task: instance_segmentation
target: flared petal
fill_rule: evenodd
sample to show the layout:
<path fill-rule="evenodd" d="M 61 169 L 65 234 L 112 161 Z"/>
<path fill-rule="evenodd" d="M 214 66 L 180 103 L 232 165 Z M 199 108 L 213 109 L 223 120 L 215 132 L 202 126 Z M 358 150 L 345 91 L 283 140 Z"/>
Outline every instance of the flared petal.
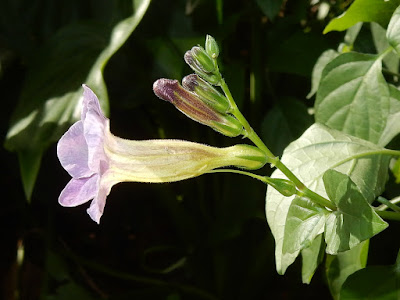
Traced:
<path fill-rule="evenodd" d="M 85 137 L 84 138 L 83 124 L 80 120 L 70 127 L 66 133 L 62 136 L 57 145 L 57 155 L 61 164 L 68 173 L 73 177 L 77 178 L 84 177 L 88 177 L 94 173 L 90 170 L 88 164 L 88 146 Z"/>
<path fill-rule="evenodd" d="M 91 203 L 90 207 L 87 210 L 87 212 L 92 219 L 93 220 L 99 224 L 104 211 L 104 208 L 106 203 L 106 199 L 110 192 L 113 185 L 113 184 L 109 182 L 105 182 L 103 179 L 103 183 L 101 183 L 96 196 Z"/>
<path fill-rule="evenodd" d="M 99 175 L 94 175 L 87 178 L 82 178 L 78 179 L 72 178 L 61 193 L 59 197 L 59 202 L 62 206 L 69 207 L 74 207 L 82 204 L 96 197 L 98 187 L 99 183 Z"/>
<path fill-rule="evenodd" d="M 84 88 L 83 99 L 81 115 L 81 120 L 85 120 L 87 113 L 90 112 L 98 115 L 100 119 L 102 122 L 106 120 L 106 118 L 103 113 L 98 99 L 94 92 L 85 84 L 81 86 Z"/>

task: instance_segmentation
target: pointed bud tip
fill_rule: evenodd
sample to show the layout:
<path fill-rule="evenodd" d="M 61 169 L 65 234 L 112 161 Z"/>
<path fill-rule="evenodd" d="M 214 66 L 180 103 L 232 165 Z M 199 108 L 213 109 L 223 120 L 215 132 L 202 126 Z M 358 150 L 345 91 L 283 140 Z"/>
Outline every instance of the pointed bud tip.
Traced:
<path fill-rule="evenodd" d="M 178 89 L 179 88 L 179 84 L 178 80 L 176 80 L 161 78 L 154 82 L 153 86 L 153 90 L 156 96 L 163 100 L 173 103 L 174 103 L 175 99 L 174 94 L 174 90 Z"/>
<path fill-rule="evenodd" d="M 194 91 L 196 86 L 198 86 L 198 82 L 199 78 L 196 74 L 192 74 L 185 76 L 182 81 L 182 86 L 186 89 L 192 92 Z"/>

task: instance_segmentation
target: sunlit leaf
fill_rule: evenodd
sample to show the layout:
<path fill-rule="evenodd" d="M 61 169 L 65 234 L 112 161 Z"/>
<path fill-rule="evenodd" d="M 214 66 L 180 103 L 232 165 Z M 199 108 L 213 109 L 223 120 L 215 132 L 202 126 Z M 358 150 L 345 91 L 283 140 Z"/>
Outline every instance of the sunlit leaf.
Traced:
<path fill-rule="evenodd" d="M 400 54 L 400 7 L 398 7 L 393 14 L 388 26 L 386 35 L 388 40 L 388 43 L 395 49 L 399 56 Z"/>
<path fill-rule="evenodd" d="M 326 260 L 326 277 L 329 288 L 332 295 L 335 300 L 339 299 L 339 295 L 343 284 L 346 280 L 348 276 L 361 269 L 365 267 L 367 263 L 369 244 L 368 240 L 361 243 L 352 249 L 348 251 L 339 253 L 333 256 L 331 255 L 327 255 Z"/>
<path fill-rule="evenodd" d="M 292 143 L 286 148 L 282 157 L 282 162 L 309 188 L 323 196 L 327 197 L 322 178 L 323 174 L 329 169 L 333 169 L 350 176 L 351 180 L 356 184 L 363 196 L 370 203 L 383 191 L 388 175 L 389 156 L 376 154 L 384 149 L 372 143 L 329 128 L 321 124 L 314 124 L 297 140 Z M 266 210 L 267 220 L 275 239 L 276 245 L 275 249 L 277 270 L 281 275 L 297 256 L 298 252 L 290 253 L 283 253 L 283 244 L 285 233 L 286 218 L 292 201 L 294 197 L 285 197 L 273 189 L 268 187 L 266 198 Z M 280 178 L 286 178 L 278 169 L 271 177 Z M 372 152 L 376 155 L 368 155 Z"/>
<path fill-rule="evenodd" d="M 285 227 L 285 230 L 282 253 L 292 253 L 309 247 L 315 238 L 322 233 L 323 233 L 325 224 L 325 218 L 328 213 L 328 211 L 322 207 L 315 205 L 308 199 L 299 197 L 295 197 L 292 202 L 287 215 Z"/>
<path fill-rule="evenodd" d="M 310 283 L 313 276 L 317 268 L 322 261 L 324 257 L 324 253 L 325 243 L 322 234 L 315 238 L 309 247 L 304 249 L 301 251 L 302 259 L 302 282 L 308 284 Z"/>
<path fill-rule="evenodd" d="M 28 74 L 16 109 L 13 115 L 10 128 L 7 134 L 5 145 L 8 150 L 20 152 L 32 152 L 40 154 L 53 142 L 57 140 L 65 129 L 80 113 L 76 113 L 78 101 L 82 95 L 81 84 L 86 83 L 95 91 L 102 103 L 103 108 L 108 111 L 108 100 L 106 88 L 103 77 L 103 71 L 109 59 L 125 42 L 142 18 L 151 0 L 134 1 L 132 3 L 133 14 L 127 18 L 108 26 L 96 23 L 74 24 L 64 27 L 52 38 L 47 42 L 34 58 Z M 36 176 L 24 176 L 23 180 L 26 195 L 29 200 Z M 37 155 L 37 162 L 30 162 L 39 166 L 41 155 Z M 30 168 L 30 166 L 21 166 L 21 170 Z"/>
<path fill-rule="evenodd" d="M 358 53 L 343 53 L 327 65 L 323 72 L 315 103 L 315 115 L 316 121 L 324 124 L 330 127 L 363 139 L 368 140 L 374 143 L 378 143 L 385 128 L 390 109 L 389 90 L 388 86 L 381 72 L 381 59 L 377 56 Z"/>
<path fill-rule="evenodd" d="M 331 201 L 335 203 L 337 210 L 330 213 L 326 220 L 325 231 L 326 253 L 333 254 L 349 250 L 357 245 L 361 242 L 369 239 L 383 230 L 387 228 L 388 224 L 382 220 L 366 200 L 357 187 L 348 176 L 337 171 L 333 170 L 327 170 L 323 176 L 326 191 Z"/>
<path fill-rule="evenodd" d="M 347 29 L 359 22 L 374 22 L 379 23 L 382 27 L 386 27 L 389 22 L 391 16 L 398 5 L 400 5 L 400 0 L 391 0 L 387 1 L 381 0 L 355 0 L 349 8 L 343 14 L 332 20 L 330 22 L 325 28 L 323 33 L 327 33 L 331 31 L 342 31 Z"/>

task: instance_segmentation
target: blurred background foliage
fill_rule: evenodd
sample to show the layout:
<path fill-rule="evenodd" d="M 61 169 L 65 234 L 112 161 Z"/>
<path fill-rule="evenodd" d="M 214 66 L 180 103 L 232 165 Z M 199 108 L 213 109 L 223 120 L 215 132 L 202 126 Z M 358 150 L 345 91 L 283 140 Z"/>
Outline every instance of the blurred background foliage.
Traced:
<path fill-rule="evenodd" d="M 102 66 L 105 85 L 89 76 L 97 58 L 107 45 L 112 30 L 119 21 L 130 16 L 134 10 L 133 6 L 143 1 L 119 0 L 54 1 L 50 0 L 1 0 L 0 5 L 0 87 L 2 102 L 1 130 L 3 138 L 14 121 L 42 106 L 41 100 L 55 97 L 50 110 L 60 101 L 66 104 L 58 109 L 60 116 L 67 113 L 68 119 L 57 118 L 51 128 L 39 128 L 37 122 L 14 143 L 6 143 L 7 148 L 22 153 L 39 155 L 22 157 L 32 160 L 21 170 L 34 178 L 38 174 L 29 203 L 25 196 L 16 153 L 1 149 L 3 194 L 1 210 L 0 287 L 2 299 L 236 299 L 293 299 L 299 297 L 318 299 L 330 297 L 322 273 L 317 273 L 310 286 L 301 284 L 300 261 L 289 269 L 285 276 L 276 275 L 274 259 L 274 241 L 266 223 L 264 210 L 265 186 L 251 179 L 231 174 L 212 174 L 182 182 L 154 185 L 135 183 L 117 185 L 112 190 L 100 225 L 95 224 L 86 213 L 86 206 L 64 209 L 57 204 L 57 197 L 70 178 L 58 163 L 54 142 L 71 122 L 74 103 L 69 93 L 81 93 L 80 84 L 93 82 L 92 87 L 107 108 L 108 98 L 112 132 L 118 136 L 131 139 L 169 138 L 190 140 L 217 146 L 225 146 L 243 142 L 240 138 L 230 139 L 188 119 L 169 104 L 158 99 L 152 92 L 152 82 L 162 77 L 180 80 L 191 71 L 182 59 L 185 51 L 197 44 L 203 45 L 206 33 L 214 36 L 221 47 L 220 66 L 234 97 L 245 116 L 275 154 L 280 155 L 285 147 L 313 123 L 313 118 L 308 112 L 314 101 L 305 99 L 311 87 L 311 71 L 318 57 L 325 49 L 336 48 L 344 34 L 335 32 L 323 36 L 322 31 L 331 18 L 342 13 L 351 1 L 265 0 L 204 0 L 152 1 L 139 24 L 119 50 Z M 358 46 L 366 48 L 363 40 L 371 38 L 360 34 Z M 391 264 L 395 255 L 387 258 Z M 268 167 L 259 172 L 270 172 Z"/>

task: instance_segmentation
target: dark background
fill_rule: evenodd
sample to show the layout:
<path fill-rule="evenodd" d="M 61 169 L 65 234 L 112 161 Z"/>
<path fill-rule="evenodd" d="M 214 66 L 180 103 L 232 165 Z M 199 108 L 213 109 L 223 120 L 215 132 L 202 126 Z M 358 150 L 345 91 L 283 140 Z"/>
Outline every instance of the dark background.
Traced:
<path fill-rule="evenodd" d="M 309 286 L 301 284 L 301 262 L 299 258 L 283 277 L 275 272 L 273 238 L 267 225 L 264 211 L 266 187 L 261 183 L 241 175 L 213 174 L 181 182 L 161 184 L 123 183 L 112 188 L 100 226 L 93 222 L 86 213 L 87 204 L 74 208 L 64 208 L 58 205 L 57 197 L 70 178 L 58 162 L 54 143 L 45 153 L 30 204 L 24 198 L 16 154 L 1 150 L 3 192 L 0 213 L 0 285 L 2 299 L 196 299 L 328 299 L 329 292 L 324 282 L 323 272 L 319 270 Z M 274 153 L 279 156 L 288 143 L 298 137 L 314 120 L 306 111 L 314 102 L 305 98 L 311 87 L 311 71 L 319 55 L 326 49 L 336 49 L 344 33 L 321 34 L 329 19 L 342 13 L 349 1 L 324 1 L 332 6 L 328 16 L 320 21 L 317 17 L 319 6 L 304 0 L 183 1 L 166 1 L 154 0 L 139 25 L 124 45 L 110 60 L 105 70 L 105 78 L 110 100 L 111 131 L 118 136 L 131 139 L 169 138 L 190 140 L 216 146 L 226 146 L 245 142 L 239 138 L 227 138 L 187 118 L 168 103 L 158 99 L 152 92 L 152 82 L 162 77 L 180 80 L 192 71 L 183 62 L 184 52 L 197 44 L 204 45 L 206 33 L 213 35 L 221 46 L 220 67 L 242 112 Z M 1 134 L 5 136 L 25 79 L 37 51 L 61 28 L 71 23 L 99 19 L 119 2 L 129 6 L 130 1 L 13 1 L 1 0 L 0 47 Z M 393 263 L 397 249 L 380 247 L 376 253 L 386 253 L 379 263 Z M 264 175 L 272 172 L 268 166 L 257 172 Z M 391 234 L 385 232 L 378 239 L 378 244 Z M 17 249 L 25 258 L 17 263 Z M 223 7 L 221 15 L 218 3 Z"/>

